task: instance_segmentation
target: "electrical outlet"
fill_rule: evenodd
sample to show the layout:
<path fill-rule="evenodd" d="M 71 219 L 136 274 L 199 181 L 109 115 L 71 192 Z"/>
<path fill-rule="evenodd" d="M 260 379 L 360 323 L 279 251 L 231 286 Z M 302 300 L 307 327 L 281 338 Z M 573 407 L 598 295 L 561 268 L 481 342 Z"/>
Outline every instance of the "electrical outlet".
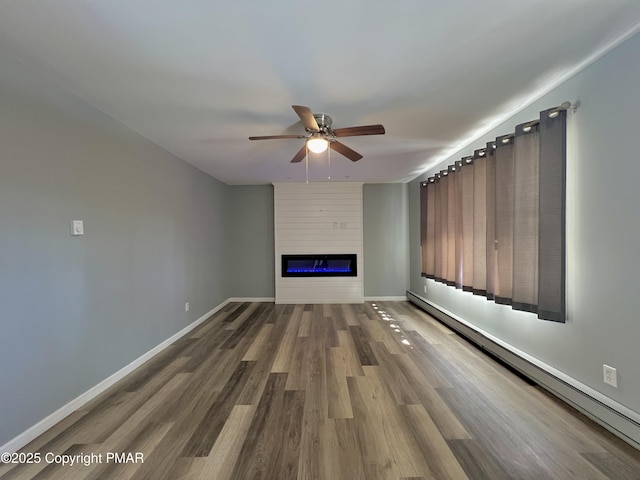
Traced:
<path fill-rule="evenodd" d="M 427 286 L 425 285 L 423 287 L 425 295 L 427 292 Z"/>
<path fill-rule="evenodd" d="M 189 302 L 186 302 L 185 305 L 185 312 L 188 312 L 190 308 L 190 306 Z"/>
<path fill-rule="evenodd" d="M 617 370 L 610 366 L 603 364 L 604 383 L 609 385 L 617 389 Z"/>

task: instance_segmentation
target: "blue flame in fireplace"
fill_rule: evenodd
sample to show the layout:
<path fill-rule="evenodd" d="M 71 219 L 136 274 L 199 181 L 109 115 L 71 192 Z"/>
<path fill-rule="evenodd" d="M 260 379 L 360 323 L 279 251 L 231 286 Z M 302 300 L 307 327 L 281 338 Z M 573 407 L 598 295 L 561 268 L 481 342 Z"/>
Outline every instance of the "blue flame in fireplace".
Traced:
<path fill-rule="evenodd" d="M 282 276 L 356 276 L 356 254 L 326 254 L 322 255 L 282 255 Z"/>
<path fill-rule="evenodd" d="M 347 273 L 351 271 L 351 260 L 289 260 L 286 271 L 290 273 Z"/>

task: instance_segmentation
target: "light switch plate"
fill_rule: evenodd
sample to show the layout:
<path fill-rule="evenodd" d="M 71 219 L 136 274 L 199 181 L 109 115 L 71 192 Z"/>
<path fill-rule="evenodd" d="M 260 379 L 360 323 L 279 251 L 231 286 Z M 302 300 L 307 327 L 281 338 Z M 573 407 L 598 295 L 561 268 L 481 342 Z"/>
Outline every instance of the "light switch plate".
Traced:
<path fill-rule="evenodd" d="M 82 220 L 72 220 L 71 223 L 71 235 L 73 236 L 77 236 L 84 235 L 84 231 L 83 222 Z"/>

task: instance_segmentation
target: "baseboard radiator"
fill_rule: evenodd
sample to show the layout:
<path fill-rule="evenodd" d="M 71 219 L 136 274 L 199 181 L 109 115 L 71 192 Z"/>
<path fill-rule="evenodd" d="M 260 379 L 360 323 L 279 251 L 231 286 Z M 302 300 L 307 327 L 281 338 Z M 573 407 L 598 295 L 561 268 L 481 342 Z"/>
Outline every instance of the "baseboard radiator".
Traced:
<path fill-rule="evenodd" d="M 407 291 L 408 300 L 479 347 L 576 409 L 634 447 L 640 450 L 640 415 L 585 385 L 498 339 L 476 327 L 423 297 L 411 291 Z"/>

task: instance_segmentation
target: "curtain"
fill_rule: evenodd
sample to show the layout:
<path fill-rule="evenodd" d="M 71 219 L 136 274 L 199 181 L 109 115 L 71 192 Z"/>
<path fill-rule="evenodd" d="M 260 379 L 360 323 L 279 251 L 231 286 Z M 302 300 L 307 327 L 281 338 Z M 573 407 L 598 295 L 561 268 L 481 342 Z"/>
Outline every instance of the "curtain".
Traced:
<path fill-rule="evenodd" d="M 431 190 L 425 188 L 421 188 L 420 193 L 420 201 L 421 205 L 420 218 L 420 243 L 422 251 L 429 248 L 429 242 L 427 238 L 428 232 L 433 230 L 433 227 L 428 225 L 429 219 L 429 209 L 431 205 L 428 200 L 428 194 Z M 432 255 L 423 254 L 421 260 L 421 271 L 424 275 L 429 269 L 428 260 Z"/>
<path fill-rule="evenodd" d="M 453 287 L 485 296 L 497 303 L 511 305 L 514 309 L 537 313 L 539 318 L 562 322 L 565 318 L 565 195 L 566 169 L 566 111 L 558 107 L 540 112 L 540 119 L 516 126 L 515 133 L 500 136 L 470 156 L 465 157 L 421 183 L 421 227 L 422 275 Z"/>
<path fill-rule="evenodd" d="M 474 208 L 473 215 L 473 227 L 474 231 L 473 242 L 473 281 L 472 290 L 475 294 L 484 295 L 486 291 L 486 258 L 485 254 L 486 250 L 486 184 L 487 180 L 486 173 L 486 158 L 482 151 L 477 150 L 474 154 L 473 161 L 473 174 L 474 178 L 473 187 Z"/>
<path fill-rule="evenodd" d="M 538 154 L 539 142 L 537 125 L 522 124 L 517 126 L 514 139 L 514 153 L 513 157 L 514 167 L 513 243 L 512 280 L 512 304 L 515 309 L 533 312 L 537 312 L 538 280 L 538 212 L 539 194 L 538 175 Z"/>
<path fill-rule="evenodd" d="M 511 304 L 512 295 L 513 265 L 513 237 L 514 203 L 514 135 L 505 135 L 497 138 L 496 142 L 497 146 L 495 154 L 496 163 L 495 192 L 496 199 L 495 214 L 495 241 L 496 257 L 495 302 L 502 304 Z"/>
<path fill-rule="evenodd" d="M 473 157 L 469 156 L 462 159 L 460 168 L 461 186 L 461 202 L 462 244 L 462 288 L 466 291 L 473 291 L 474 265 L 474 211 L 474 170 Z"/>
<path fill-rule="evenodd" d="M 495 300 L 496 284 L 497 264 L 495 226 L 496 222 L 495 218 L 496 214 L 496 192 L 495 172 L 496 168 L 495 159 L 495 153 L 497 146 L 497 142 L 488 142 L 486 149 L 486 195 L 486 261 L 486 295 L 488 299 Z M 481 255 L 481 251 L 477 254 Z"/>
<path fill-rule="evenodd" d="M 538 315 L 542 318 L 563 322 L 566 314 L 565 305 L 565 253 L 566 169 L 566 110 L 555 111 L 552 109 L 541 112 L 539 130 L 540 143 L 539 152 L 539 170 L 540 192 L 539 215 L 541 220 L 539 227 L 539 246 L 538 273 L 540 277 L 538 295 Z"/>

